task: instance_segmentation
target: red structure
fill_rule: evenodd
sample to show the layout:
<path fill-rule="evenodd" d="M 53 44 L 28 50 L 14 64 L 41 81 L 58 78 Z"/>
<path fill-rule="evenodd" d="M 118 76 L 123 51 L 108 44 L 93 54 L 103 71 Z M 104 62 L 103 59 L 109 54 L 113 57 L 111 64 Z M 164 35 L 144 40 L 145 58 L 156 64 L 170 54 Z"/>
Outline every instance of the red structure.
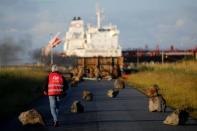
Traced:
<path fill-rule="evenodd" d="M 197 46 L 196 48 L 183 50 L 177 49 L 172 46 L 171 45 L 170 49 L 164 50 L 160 50 L 158 46 L 155 50 L 133 49 L 134 50 L 124 50 L 122 53 L 124 58 L 124 62 L 135 62 L 133 63 L 140 62 L 152 62 L 150 61 L 157 62 L 163 62 L 161 61 L 170 62 L 175 62 L 182 59 L 186 58 L 190 58 L 197 59 Z"/>

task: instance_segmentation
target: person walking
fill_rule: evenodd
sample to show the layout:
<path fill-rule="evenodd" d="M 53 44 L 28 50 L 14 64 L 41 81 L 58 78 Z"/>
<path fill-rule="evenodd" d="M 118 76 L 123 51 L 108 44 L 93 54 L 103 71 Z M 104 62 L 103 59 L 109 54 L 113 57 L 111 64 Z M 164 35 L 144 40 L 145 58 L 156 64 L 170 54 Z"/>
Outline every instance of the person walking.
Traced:
<path fill-rule="evenodd" d="M 57 65 L 52 65 L 52 70 L 51 68 L 52 72 L 47 76 L 44 86 L 44 87 L 43 91 L 45 96 L 46 94 L 49 98 L 49 101 L 51 114 L 53 118 L 54 125 L 52 126 L 57 127 L 59 126 L 58 117 L 59 110 L 60 98 L 63 95 L 65 95 L 67 88 L 68 90 L 68 86 L 67 82 L 63 76 L 59 71 L 58 73 L 58 69 Z"/>

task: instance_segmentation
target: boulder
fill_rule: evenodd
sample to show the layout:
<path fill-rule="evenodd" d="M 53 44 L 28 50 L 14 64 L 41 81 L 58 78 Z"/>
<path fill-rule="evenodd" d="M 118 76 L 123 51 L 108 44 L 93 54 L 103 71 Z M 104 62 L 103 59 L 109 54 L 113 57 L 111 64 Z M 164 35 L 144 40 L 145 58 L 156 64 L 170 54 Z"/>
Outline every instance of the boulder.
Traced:
<path fill-rule="evenodd" d="M 146 92 L 147 96 L 152 97 L 157 96 L 158 95 L 158 91 L 159 89 L 158 85 L 154 84 L 156 85 L 154 85 L 146 90 Z"/>
<path fill-rule="evenodd" d="M 124 80 L 118 79 L 117 78 L 114 82 L 114 88 L 118 90 L 121 90 L 125 88 L 125 84 Z"/>
<path fill-rule="evenodd" d="M 44 126 L 45 124 L 42 117 L 40 113 L 39 113 L 34 109 L 32 109 L 21 113 L 20 114 L 18 118 L 19 120 L 22 124 L 23 125 L 33 124 L 31 125 L 35 124 L 39 124 Z"/>
<path fill-rule="evenodd" d="M 188 119 L 189 115 L 185 110 L 176 109 L 176 110 L 166 117 L 166 118 L 163 122 L 164 124 L 176 126 L 179 125 L 184 125 Z"/>
<path fill-rule="evenodd" d="M 93 95 L 90 91 L 86 90 L 84 90 L 82 94 L 82 96 L 83 100 L 88 101 L 92 101 L 93 99 Z"/>
<path fill-rule="evenodd" d="M 80 113 L 84 112 L 84 106 L 79 102 L 81 101 L 76 100 L 72 103 L 71 108 L 71 112 L 74 113 Z"/>
<path fill-rule="evenodd" d="M 151 97 L 149 98 L 149 102 L 148 109 L 149 107 L 149 112 L 165 112 L 166 106 L 166 102 L 164 98 L 160 95 L 161 96 L 157 96 Z"/>
<path fill-rule="evenodd" d="M 110 98 L 115 98 L 119 93 L 119 91 L 114 89 L 111 89 L 107 91 L 107 96 L 112 97 Z"/>

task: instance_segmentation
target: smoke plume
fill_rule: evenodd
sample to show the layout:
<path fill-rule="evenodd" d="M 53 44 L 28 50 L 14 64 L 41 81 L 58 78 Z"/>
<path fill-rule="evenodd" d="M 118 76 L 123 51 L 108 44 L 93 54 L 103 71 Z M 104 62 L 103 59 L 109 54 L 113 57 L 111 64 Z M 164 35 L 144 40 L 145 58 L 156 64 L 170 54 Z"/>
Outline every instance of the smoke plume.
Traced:
<path fill-rule="evenodd" d="M 0 66 L 3 65 L 3 66 L 8 65 L 19 65 L 28 63 L 32 64 L 34 63 L 47 64 L 47 65 L 51 63 L 51 56 L 44 56 L 43 53 L 43 49 L 41 48 L 34 49 L 30 48 L 32 47 L 31 37 L 27 35 L 23 37 L 25 38 L 15 39 L 12 37 L 6 37 L 2 39 L 0 39 Z M 74 57 L 63 57 L 60 53 L 56 52 L 54 52 L 53 55 L 53 63 L 63 65 L 61 64 L 69 66 L 70 65 L 75 65 L 76 63 L 76 58 Z"/>
<path fill-rule="evenodd" d="M 27 53 L 29 46 L 27 45 L 31 45 L 31 43 L 29 39 L 28 38 L 17 40 L 14 39 L 10 37 L 7 37 L 0 40 L 0 65 L 6 65 L 19 64 L 28 56 Z"/>
<path fill-rule="evenodd" d="M 73 56 L 74 57 L 64 57 L 61 53 L 55 52 L 53 54 L 53 63 L 56 64 L 68 66 L 73 66 L 77 64 L 76 61 L 77 63 L 77 58 Z M 41 48 L 39 49 L 40 48 L 33 50 L 32 51 L 31 55 L 33 60 L 37 63 L 45 64 L 46 65 L 50 65 L 51 63 L 51 57 L 50 55 L 48 56 L 43 55 L 43 50 Z"/>

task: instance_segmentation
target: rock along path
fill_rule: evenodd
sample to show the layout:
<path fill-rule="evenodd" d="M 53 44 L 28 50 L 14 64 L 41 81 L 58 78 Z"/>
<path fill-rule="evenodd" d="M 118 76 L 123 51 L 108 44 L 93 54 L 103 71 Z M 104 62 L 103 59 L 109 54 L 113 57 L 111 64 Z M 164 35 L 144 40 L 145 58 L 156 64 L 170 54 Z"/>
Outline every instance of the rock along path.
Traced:
<path fill-rule="evenodd" d="M 197 122 L 191 119 L 183 126 L 174 126 L 164 125 L 163 122 L 166 116 L 172 112 L 172 110 L 168 108 L 166 113 L 160 113 L 154 112 L 152 113 L 148 112 L 148 101 L 147 97 L 140 92 L 133 88 L 127 86 L 124 90 L 120 91 L 119 95 L 115 98 L 109 98 L 106 94 L 108 89 L 111 89 L 113 86 L 113 81 L 106 81 L 84 81 L 79 84 L 78 87 L 73 87 L 69 89 L 66 97 L 62 99 L 61 104 L 59 116 L 60 123 L 60 127 L 52 127 L 52 117 L 50 113 L 49 106 L 48 97 L 44 97 L 29 107 L 30 110 L 33 107 L 43 114 L 46 122 L 46 127 L 39 127 L 29 126 L 23 127 L 18 120 L 17 117 L 15 117 L 1 129 L 8 130 L 21 131 L 19 130 L 36 131 L 40 130 L 45 131 L 197 131 Z M 85 111 L 84 113 L 74 114 L 70 112 L 70 106 L 74 100 L 80 100 L 83 105 L 84 105 Z M 94 95 L 93 101 L 89 102 L 83 101 L 81 97 L 84 89 L 90 90 Z"/>

